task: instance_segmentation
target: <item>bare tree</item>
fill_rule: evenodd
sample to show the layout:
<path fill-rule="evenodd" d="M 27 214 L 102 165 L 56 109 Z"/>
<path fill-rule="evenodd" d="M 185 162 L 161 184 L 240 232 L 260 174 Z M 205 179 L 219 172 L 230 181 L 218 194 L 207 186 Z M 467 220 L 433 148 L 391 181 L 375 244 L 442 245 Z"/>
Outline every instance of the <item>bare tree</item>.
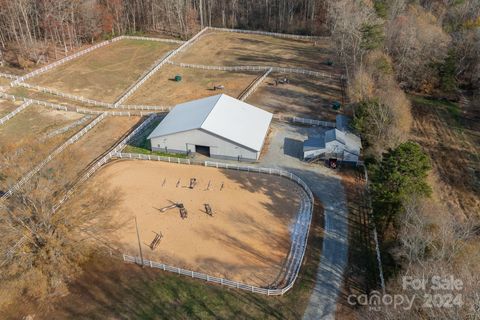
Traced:
<path fill-rule="evenodd" d="M 91 253 L 99 249 L 102 244 L 95 240 L 118 227 L 112 222 L 111 215 L 120 197 L 115 190 L 109 190 L 102 186 L 93 184 L 86 188 L 82 188 L 73 200 L 56 211 L 52 210 L 59 200 L 50 192 L 56 188 L 56 181 L 60 180 L 61 172 L 52 173 L 48 172 L 48 176 L 35 179 L 29 184 L 0 205 L 0 266 L 2 270 L 0 274 L 0 307 L 22 298 L 31 298 L 37 301 L 45 301 L 67 290 L 67 284 L 81 272 L 81 264 L 86 261 Z"/>

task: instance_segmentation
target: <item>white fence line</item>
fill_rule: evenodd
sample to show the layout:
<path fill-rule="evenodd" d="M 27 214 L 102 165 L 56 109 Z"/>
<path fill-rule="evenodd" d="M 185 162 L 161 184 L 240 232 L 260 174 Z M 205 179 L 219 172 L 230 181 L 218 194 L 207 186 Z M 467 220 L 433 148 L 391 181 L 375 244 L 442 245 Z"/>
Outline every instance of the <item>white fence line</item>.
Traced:
<path fill-rule="evenodd" d="M 145 72 L 130 86 L 128 87 L 112 105 L 113 108 L 116 108 L 135 92 L 141 84 L 138 83 L 144 83 L 143 79 L 154 69 L 159 65 L 161 66 L 165 63 L 164 60 L 168 58 L 172 53 L 174 51 L 169 51 L 169 52 L 158 59 L 148 68 L 146 72 Z"/>
<path fill-rule="evenodd" d="M 155 41 L 162 42 L 175 43 L 182 44 L 186 42 L 187 41 L 178 40 L 174 39 L 156 38 L 152 37 L 136 36 L 123 36 L 124 39 L 140 40 Z"/>
<path fill-rule="evenodd" d="M 88 48 L 75 53 L 57 61 L 45 66 L 25 75 L 17 78 L 16 80 L 11 83 L 11 86 L 14 86 L 28 79 L 45 72 L 65 63 L 69 61 L 84 55 L 94 50 L 104 46 L 122 39 L 124 37 L 118 37 L 110 40 L 106 40 Z"/>
<path fill-rule="evenodd" d="M 164 112 L 168 112 L 172 110 L 174 106 L 156 106 L 138 105 L 121 105 L 116 108 L 122 109 L 137 110 L 150 110 Z"/>
<path fill-rule="evenodd" d="M 300 185 L 305 192 L 306 198 L 303 195 L 300 210 L 294 228 L 292 240 L 292 246 L 289 255 L 289 266 L 284 279 L 288 284 L 282 288 L 262 288 L 245 284 L 238 282 L 216 277 L 212 277 L 206 274 L 169 266 L 144 259 L 142 262 L 139 258 L 124 255 L 124 261 L 131 262 L 136 262 L 140 261 L 141 264 L 173 272 L 235 288 L 268 295 L 282 295 L 293 287 L 294 283 L 297 279 L 306 250 L 309 232 L 313 213 L 313 205 L 314 201 L 313 194 L 305 182 L 292 173 L 277 169 L 233 165 L 225 163 L 213 162 L 206 161 L 201 164 L 207 167 L 214 167 L 276 175 L 288 178 Z M 132 158 L 150 160 L 156 160 L 190 164 L 194 164 L 188 159 L 183 159 L 177 158 L 165 157 L 136 154 L 124 154 L 120 152 L 130 140 L 143 131 L 156 117 L 156 115 L 152 115 L 135 129 L 107 154 L 94 164 L 75 184 L 65 195 L 53 209 L 55 211 L 68 199 L 73 195 L 79 185 L 83 183 L 97 171 L 102 166 L 108 162 L 112 157 L 125 158 Z"/>
<path fill-rule="evenodd" d="M 80 125 L 84 124 L 86 122 L 91 119 L 91 116 L 89 115 L 85 115 L 87 116 L 84 116 L 78 120 L 62 128 L 60 128 L 49 133 L 45 135 L 46 138 L 50 138 L 61 134 L 68 131 L 73 128 Z"/>
<path fill-rule="evenodd" d="M 118 152 L 123 149 L 126 145 L 135 135 L 144 130 L 146 126 L 156 118 L 156 114 L 152 114 L 151 116 L 144 121 L 107 154 L 95 163 L 75 184 L 65 195 L 54 208 L 54 212 L 67 200 L 71 197 L 76 190 L 78 186 L 84 182 L 98 170 L 102 166 L 106 163 Z"/>
<path fill-rule="evenodd" d="M 300 74 L 314 76 L 320 78 L 341 79 L 341 76 L 328 73 L 298 68 L 288 68 L 272 66 L 255 65 L 245 66 L 224 66 L 204 65 L 184 63 L 177 62 L 171 61 L 166 62 L 168 63 L 177 66 L 185 68 L 189 68 L 209 70 L 226 71 L 232 71 L 236 72 L 243 71 L 248 71 L 255 72 L 266 71 L 272 68 L 272 72 Z"/>
<path fill-rule="evenodd" d="M 143 109 L 138 108 L 139 111 L 106 111 L 85 109 L 78 107 L 70 105 L 61 105 L 41 100 L 22 98 L 18 98 L 13 95 L 8 94 L 0 92 L 0 97 L 8 99 L 15 101 L 19 99 L 26 101 L 30 101 L 35 104 L 58 110 L 74 112 L 85 114 L 97 115 L 104 114 L 110 116 L 144 116 L 149 115 L 156 112 L 153 111 L 160 111 L 157 113 L 164 113 L 169 111 L 171 109 L 168 107 L 155 107 L 157 106 L 151 108 L 152 111 L 143 111 Z"/>
<path fill-rule="evenodd" d="M 143 116 L 152 114 L 155 111 L 160 111 L 156 113 L 168 113 L 174 107 L 166 106 L 148 106 L 126 105 L 122 105 L 121 108 L 139 110 L 139 112 L 131 111 L 126 111 L 122 112 L 118 111 L 104 111 L 84 109 L 77 107 L 60 105 L 40 100 L 32 99 L 26 99 L 25 97 L 24 101 L 28 100 L 35 104 L 41 105 L 59 110 L 70 111 L 85 114 L 90 114 L 97 115 L 105 113 L 106 115 L 117 116 Z M 335 128 L 335 122 L 324 121 L 316 119 L 312 119 L 290 116 L 285 116 L 274 114 L 274 119 L 282 121 L 287 121 L 309 125 L 331 127 Z M 0 92 L 0 97 L 6 98 L 14 101 L 18 100 L 15 96 Z M 141 111 L 143 110 L 153 110 L 151 111 Z"/>
<path fill-rule="evenodd" d="M 183 44 L 178 48 L 174 50 L 163 59 L 154 67 L 141 79 L 131 88 L 126 92 L 124 94 L 121 99 L 120 99 L 115 103 L 115 107 L 121 104 L 152 76 L 166 63 L 173 57 L 181 51 L 193 44 L 208 28 L 204 28 L 193 37 Z"/>
<path fill-rule="evenodd" d="M 0 73 L 0 77 L 7 78 L 7 79 L 11 79 L 15 80 L 18 79 L 19 76 L 11 74 L 5 73 Z"/>
<path fill-rule="evenodd" d="M 307 125 L 317 126 L 321 126 L 334 128 L 336 127 L 336 123 L 334 122 L 326 121 L 315 119 L 311 119 L 299 117 L 291 116 L 284 116 L 279 114 L 275 114 L 274 113 L 273 118 L 280 121 L 288 121 L 294 123 L 299 123 Z"/>
<path fill-rule="evenodd" d="M 262 31 L 251 30 L 237 29 L 222 28 L 212 27 L 207 27 L 211 30 L 216 31 L 226 32 L 237 33 L 254 34 L 272 36 L 282 38 L 287 38 L 301 40 L 299 39 L 309 40 L 313 40 L 328 39 L 331 37 L 314 36 L 300 35 L 290 34 L 278 33 Z"/>
<path fill-rule="evenodd" d="M 288 258 L 286 271 L 283 281 L 287 283 L 283 288 L 263 288 L 221 278 L 210 276 L 206 274 L 167 265 L 149 260 L 127 255 L 123 255 L 124 261 L 136 263 L 156 268 L 223 285 L 230 287 L 267 295 L 282 295 L 292 288 L 298 276 L 307 246 L 308 236 L 312 219 L 314 198 L 310 189 L 305 182 L 295 175 L 289 172 L 278 169 L 247 166 L 241 166 L 224 163 L 206 161 L 202 164 L 207 167 L 221 168 L 281 176 L 289 179 L 297 183 L 305 192 L 305 196 L 302 197 L 301 205 L 292 234 L 292 243 Z M 185 159 L 138 154 L 130 154 L 118 153 L 114 156 L 121 158 L 165 161 L 184 164 L 195 164 L 188 159 Z"/>
<path fill-rule="evenodd" d="M 264 75 L 257 80 L 251 87 L 248 91 L 241 95 L 243 96 L 239 97 L 239 100 L 244 101 L 254 92 L 256 91 L 256 90 L 259 86 L 266 78 L 272 71 L 272 68 L 271 68 L 267 70 Z"/>
<path fill-rule="evenodd" d="M 91 105 L 99 107 L 113 108 L 122 109 L 132 109 L 128 106 L 120 105 L 115 107 L 113 104 L 98 101 L 66 93 L 64 93 L 54 89 L 43 87 L 22 82 L 17 85 L 36 90 L 42 92 L 51 94 L 66 98 L 71 100 L 78 101 Z M 163 106 L 133 106 L 133 110 L 157 110 L 162 112 L 166 112 L 166 111 L 171 109 L 171 107 Z"/>
<path fill-rule="evenodd" d="M 96 100 L 85 98 L 82 96 L 78 96 L 66 93 L 53 89 L 50 88 L 33 85 L 23 82 L 22 83 L 18 83 L 17 85 L 42 92 L 47 93 L 66 98 L 72 100 L 79 101 L 88 104 L 96 106 L 111 108 L 113 107 L 112 104 L 107 103 L 98 101 Z"/>
<path fill-rule="evenodd" d="M 65 148 L 74 143 L 78 140 L 90 130 L 106 117 L 106 114 L 101 114 L 88 125 L 81 130 L 76 134 L 65 142 L 51 153 L 41 162 L 37 165 L 29 172 L 24 176 L 13 186 L 3 195 L 0 198 L 1 201 L 9 197 L 15 192 L 17 191 L 37 173 L 56 156 L 64 150 Z"/>
<path fill-rule="evenodd" d="M 8 114 L 4 117 L 0 119 L 0 125 L 2 125 L 6 122 L 12 118 L 17 114 L 22 111 L 30 105 L 32 104 L 32 102 L 31 100 L 27 100 L 17 108 Z"/>

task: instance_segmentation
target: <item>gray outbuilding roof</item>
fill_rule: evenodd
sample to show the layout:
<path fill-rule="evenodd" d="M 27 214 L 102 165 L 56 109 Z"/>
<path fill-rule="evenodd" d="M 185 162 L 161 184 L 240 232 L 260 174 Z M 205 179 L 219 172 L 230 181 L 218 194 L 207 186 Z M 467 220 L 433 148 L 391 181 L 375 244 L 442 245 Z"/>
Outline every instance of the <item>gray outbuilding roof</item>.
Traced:
<path fill-rule="evenodd" d="M 348 132 L 344 132 L 337 129 L 332 129 L 325 132 L 325 144 L 333 141 L 337 141 L 344 145 L 346 150 L 351 153 L 359 155 L 359 152 L 362 146 L 360 137 Z"/>
<path fill-rule="evenodd" d="M 266 135 L 273 115 L 270 113 L 224 94 L 220 94 L 180 104 L 175 107 L 162 121 L 149 136 L 148 139 L 160 137 L 191 130 L 197 129 L 201 129 L 256 151 L 260 151 L 262 147 Z"/>

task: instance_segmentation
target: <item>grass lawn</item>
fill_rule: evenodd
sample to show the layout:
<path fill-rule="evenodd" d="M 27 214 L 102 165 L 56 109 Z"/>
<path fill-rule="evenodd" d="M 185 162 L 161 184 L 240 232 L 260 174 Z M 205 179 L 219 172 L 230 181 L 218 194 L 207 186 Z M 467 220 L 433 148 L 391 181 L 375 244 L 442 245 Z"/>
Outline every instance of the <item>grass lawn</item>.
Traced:
<path fill-rule="evenodd" d="M 451 117 L 456 122 L 460 122 L 461 111 L 458 103 L 443 99 L 436 99 L 428 97 L 413 95 L 409 95 L 410 98 L 414 105 L 420 105 L 428 107 L 436 108 L 447 111 Z"/>
<path fill-rule="evenodd" d="M 164 42 L 136 40 L 127 39 L 118 41 L 95 50 L 79 58 L 68 62 L 50 71 L 29 80 L 33 84 L 51 88 L 64 92 L 81 96 L 105 102 L 113 102 L 131 85 L 158 59 L 171 50 L 175 49 L 178 45 Z"/>
<path fill-rule="evenodd" d="M 300 319 L 306 307 L 315 283 L 315 278 L 320 256 L 323 236 L 323 210 L 317 202 L 309 238 L 309 243 L 300 275 L 294 286 L 286 295 L 278 297 L 270 297 L 239 290 L 227 288 L 182 276 L 149 268 L 144 268 L 131 264 L 126 264 L 119 260 L 105 257 L 94 259 L 86 268 L 85 272 L 71 287 L 71 293 L 41 312 L 32 306 L 25 312 L 36 313 L 35 319 L 195 319 Z"/>

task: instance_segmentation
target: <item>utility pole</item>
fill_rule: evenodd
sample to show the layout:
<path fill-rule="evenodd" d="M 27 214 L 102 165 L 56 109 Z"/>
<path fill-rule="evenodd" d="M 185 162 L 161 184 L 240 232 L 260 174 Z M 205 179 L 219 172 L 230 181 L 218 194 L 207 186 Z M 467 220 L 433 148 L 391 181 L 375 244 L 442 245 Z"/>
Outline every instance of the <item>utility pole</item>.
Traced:
<path fill-rule="evenodd" d="M 139 231 L 137 222 L 137 218 L 135 215 L 135 222 L 137 237 L 139 249 L 140 256 L 141 260 L 141 264 L 142 268 L 144 267 L 144 263 L 142 250 L 141 245 Z"/>

